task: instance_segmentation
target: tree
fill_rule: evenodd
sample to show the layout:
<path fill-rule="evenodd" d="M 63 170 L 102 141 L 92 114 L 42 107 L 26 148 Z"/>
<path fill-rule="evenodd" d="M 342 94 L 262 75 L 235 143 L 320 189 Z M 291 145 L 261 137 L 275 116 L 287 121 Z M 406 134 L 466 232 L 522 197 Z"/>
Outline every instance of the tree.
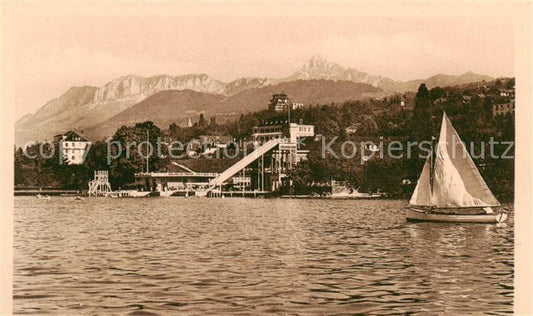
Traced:
<path fill-rule="evenodd" d="M 405 167 L 405 160 L 401 159 L 394 159 L 389 157 L 385 157 L 382 159 L 374 159 L 368 162 L 365 168 L 365 186 L 367 190 L 374 192 L 381 190 L 393 196 L 397 196 L 401 194 L 402 189 L 401 184 L 402 179 L 406 178 L 408 174 L 407 170 Z"/>
<path fill-rule="evenodd" d="M 415 104 L 413 112 L 412 127 L 413 135 L 412 133 L 413 140 L 420 142 L 426 140 L 430 140 L 433 133 L 432 128 L 432 114 L 431 107 L 432 103 L 430 98 L 428 89 L 424 83 L 422 83 L 419 88 L 415 98 Z"/>
<path fill-rule="evenodd" d="M 429 93 L 430 98 L 434 101 L 440 98 L 445 97 L 445 93 L 443 89 L 439 87 L 434 87 L 436 88 L 431 89 Z"/>
<path fill-rule="evenodd" d="M 149 120 L 145 122 L 136 124 L 134 127 L 123 126 L 116 131 L 112 139 L 120 143 L 120 146 L 111 146 L 112 155 L 117 157 L 111 161 L 109 168 L 110 172 L 111 183 L 113 187 L 122 187 L 126 184 L 134 182 L 134 172 L 146 171 L 146 156 L 148 156 L 149 167 L 151 171 L 163 169 L 168 160 L 158 156 L 157 147 L 158 149 L 158 140 L 161 136 L 161 130 Z M 148 141 L 153 149 L 152 155 L 149 153 L 146 142 L 149 135 Z M 161 154 L 165 154 L 166 151 L 163 147 Z M 128 146 L 128 144 L 136 144 L 133 146 Z M 118 152 L 119 148 L 123 150 Z"/>
<path fill-rule="evenodd" d="M 514 89 L 515 85 L 515 78 L 512 78 L 508 80 L 506 84 L 506 88 L 509 89 Z"/>
<path fill-rule="evenodd" d="M 207 126 L 207 124 L 204 116 L 203 113 L 201 113 L 199 118 L 198 125 L 199 127 L 203 127 L 202 128 Z"/>
<path fill-rule="evenodd" d="M 179 133 L 180 127 L 175 123 L 171 123 L 169 126 L 169 133 L 171 137 L 177 137 L 177 136 Z"/>

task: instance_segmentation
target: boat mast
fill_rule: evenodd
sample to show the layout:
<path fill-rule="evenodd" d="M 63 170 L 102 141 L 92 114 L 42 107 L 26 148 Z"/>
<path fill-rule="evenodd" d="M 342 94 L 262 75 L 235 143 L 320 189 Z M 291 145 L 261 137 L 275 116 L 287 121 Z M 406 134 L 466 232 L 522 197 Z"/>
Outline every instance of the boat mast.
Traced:
<path fill-rule="evenodd" d="M 435 143 L 436 137 L 433 136 L 434 134 L 435 129 L 434 124 L 434 119 L 435 117 L 432 112 L 431 103 L 429 107 L 430 115 L 430 124 L 431 122 L 430 131 L 430 138 L 431 136 L 430 145 L 431 152 L 430 157 L 430 171 L 429 175 L 430 189 L 430 194 L 433 194 L 434 171 L 435 155 L 436 154 L 435 147 Z"/>
<path fill-rule="evenodd" d="M 430 190 L 431 194 L 433 193 L 433 189 L 434 171 L 434 156 L 435 152 L 434 145 L 434 138 L 435 137 L 431 136 L 431 142 L 430 147 L 431 151 L 430 156 L 430 172 L 429 176 L 430 184 Z"/>
<path fill-rule="evenodd" d="M 148 155 L 149 149 L 149 129 L 147 129 L 147 146 L 146 163 L 146 172 L 149 173 L 149 153 Z"/>

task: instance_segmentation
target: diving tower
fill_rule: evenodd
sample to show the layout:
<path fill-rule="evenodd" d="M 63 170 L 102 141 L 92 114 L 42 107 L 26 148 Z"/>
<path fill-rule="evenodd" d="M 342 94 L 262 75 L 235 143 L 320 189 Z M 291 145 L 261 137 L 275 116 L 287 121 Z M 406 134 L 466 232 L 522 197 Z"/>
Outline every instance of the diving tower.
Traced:
<path fill-rule="evenodd" d="M 98 170 L 94 172 L 94 179 L 89 182 L 89 186 L 88 195 L 91 196 L 110 196 L 112 192 L 111 187 L 109 182 L 108 171 L 106 170 Z"/>

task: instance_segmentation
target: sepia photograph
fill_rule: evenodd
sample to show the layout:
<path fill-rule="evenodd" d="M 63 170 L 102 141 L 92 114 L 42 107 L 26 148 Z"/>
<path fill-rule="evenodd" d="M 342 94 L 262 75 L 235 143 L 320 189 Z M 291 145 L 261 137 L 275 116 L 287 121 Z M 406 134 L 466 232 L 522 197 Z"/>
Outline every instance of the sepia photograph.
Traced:
<path fill-rule="evenodd" d="M 230 1 L 120 2 L 2 1 L 1 57 L 2 161 L 0 315 L 533 315 L 532 290 L 532 96 L 532 2 L 378 2 L 344 1 L 286 2 Z"/>

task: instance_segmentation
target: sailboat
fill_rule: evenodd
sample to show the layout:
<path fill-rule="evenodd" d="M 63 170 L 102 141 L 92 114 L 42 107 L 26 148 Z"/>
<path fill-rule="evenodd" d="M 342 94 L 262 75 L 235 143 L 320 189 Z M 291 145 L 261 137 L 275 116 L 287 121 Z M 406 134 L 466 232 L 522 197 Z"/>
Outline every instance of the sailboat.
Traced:
<path fill-rule="evenodd" d="M 406 217 L 408 221 L 425 221 L 471 223 L 500 223 L 506 220 L 507 214 L 486 184 L 461 140 L 446 114 L 444 112 L 438 142 L 436 148 L 427 158 L 421 174 L 406 211 Z"/>

